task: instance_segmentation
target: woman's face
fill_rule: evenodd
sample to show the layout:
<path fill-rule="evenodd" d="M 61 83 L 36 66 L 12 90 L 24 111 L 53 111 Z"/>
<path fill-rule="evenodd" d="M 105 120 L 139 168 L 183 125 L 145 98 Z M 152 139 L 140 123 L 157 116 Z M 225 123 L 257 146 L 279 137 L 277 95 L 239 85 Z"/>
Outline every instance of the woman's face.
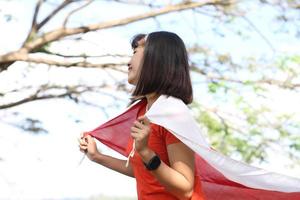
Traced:
<path fill-rule="evenodd" d="M 142 42 L 138 42 L 139 45 L 133 50 L 133 54 L 130 61 L 129 60 L 128 67 L 128 83 L 135 85 L 137 84 L 138 80 L 139 73 L 140 67 L 143 57 L 144 50 L 144 46 L 140 44 Z"/>

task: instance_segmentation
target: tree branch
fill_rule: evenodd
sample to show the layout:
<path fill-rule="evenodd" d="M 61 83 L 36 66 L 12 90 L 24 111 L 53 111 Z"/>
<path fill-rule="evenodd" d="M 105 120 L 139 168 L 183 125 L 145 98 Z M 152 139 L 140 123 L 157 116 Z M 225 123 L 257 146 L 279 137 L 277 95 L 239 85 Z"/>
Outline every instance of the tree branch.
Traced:
<path fill-rule="evenodd" d="M 203 75 L 208 79 L 215 80 L 219 80 L 237 83 L 240 84 L 266 84 L 273 85 L 286 89 L 293 89 L 300 88 L 300 83 L 293 83 L 271 79 L 252 80 L 242 80 L 234 79 L 229 77 L 221 76 L 210 73 L 208 73 L 201 69 L 195 66 L 191 66 L 191 70 L 197 73 L 199 73 Z"/>
<path fill-rule="evenodd" d="M 45 34 L 39 38 L 32 42 L 27 44 L 27 48 L 30 50 L 40 47 L 43 44 L 48 43 L 61 38 L 64 37 L 87 32 L 110 28 L 127 24 L 143 20 L 157 16 L 172 12 L 180 11 L 193 8 L 212 4 L 216 4 L 222 1 L 212 0 L 205 0 L 207 1 L 197 2 L 189 2 L 191 3 L 181 4 L 171 5 L 156 11 L 150 11 L 150 12 L 134 16 L 122 19 L 109 21 L 107 22 L 89 25 L 76 28 L 60 28 Z M 0 61 L 1 63 L 1 58 Z"/>
<path fill-rule="evenodd" d="M 109 68 L 122 72 L 127 73 L 127 69 L 125 70 L 120 69 L 117 67 L 123 66 L 127 66 L 128 62 L 114 63 L 94 63 L 87 61 L 86 57 L 82 56 L 76 58 L 82 58 L 83 61 L 69 61 L 63 57 L 59 57 L 61 58 L 55 60 L 53 59 L 44 58 L 40 57 L 32 56 L 32 54 L 22 53 L 16 53 L 10 56 L 15 61 L 21 61 L 34 63 L 39 64 L 43 64 L 59 66 L 64 67 L 75 67 L 94 68 Z"/>
<path fill-rule="evenodd" d="M 71 11 L 66 17 L 63 23 L 63 27 L 66 27 L 66 23 L 67 24 L 70 17 L 72 15 L 76 12 L 77 12 L 82 9 L 86 7 L 91 4 L 94 0 L 86 0 L 87 2 L 81 6 Z"/>
<path fill-rule="evenodd" d="M 55 9 L 43 20 L 37 25 L 37 30 L 39 30 L 41 28 L 51 19 L 61 10 L 71 3 L 75 2 L 73 1 L 75 0 L 65 0 Z"/>
<path fill-rule="evenodd" d="M 276 50 L 272 43 L 270 41 L 257 27 L 251 20 L 244 16 L 241 16 L 258 34 L 266 43 L 271 49 L 275 54 Z"/>
<path fill-rule="evenodd" d="M 118 3 L 119 3 L 134 5 L 146 6 L 152 8 L 159 8 L 162 6 L 155 5 L 150 2 L 148 3 L 145 2 L 140 0 L 135 1 L 131 1 L 117 0 L 105 0 L 108 1 L 114 1 Z"/>
<path fill-rule="evenodd" d="M 4 55 L 0 56 L 0 72 L 8 68 L 7 63 L 11 64 L 15 61 L 13 55 L 22 52 L 28 53 L 38 49 L 44 45 L 60 39 L 64 37 L 98 30 L 110 28 L 123 25 L 143 20 L 172 12 L 180 11 L 198 7 L 209 5 L 221 4 L 223 2 L 220 0 L 205 0 L 207 1 L 195 2 L 190 2 L 173 5 L 167 6 L 161 9 L 130 17 L 124 19 L 114 20 L 102 23 L 95 24 L 74 28 L 66 28 L 62 27 L 44 34 L 36 39 L 25 44 L 24 47 L 17 51 L 8 53 Z M 45 19 L 44 22 L 49 21 Z M 63 5 L 63 3 L 59 8 Z M 40 27 L 43 22 L 39 26 Z"/>
<path fill-rule="evenodd" d="M 13 102 L 6 104 L 0 105 L 0 110 L 9 108 L 20 105 L 26 103 L 34 101 L 47 99 L 60 98 L 67 97 L 74 98 L 71 96 L 75 94 L 77 95 L 94 90 L 96 89 L 94 88 L 102 88 L 106 86 L 104 83 L 103 85 L 96 87 L 91 87 L 79 85 L 75 86 L 68 86 L 64 87 L 60 86 L 54 86 L 42 85 L 41 87 L 37 89 L 35 93 L 23 99 Z M 48 91 L 53 89 L 62 89 L 66 90 L 65 92 L 58 94 L 41 94 L 44 93 Z"/>
<path fill-rule="evenodd" d="M 66 1 L 65 1 L 48 15 L 42 22 L 38 23 L 37 20 L 39 14 L 39 10 L 40 10 L 42 3 L 46 0 L 39 0 L 36 5 L 33 17 L 32 24 L 31 28 L 22 46 L 23 47 L 24 47 L 26 43 L 31 41 L 35 37 L 37 33 L 40 29 L 43 26 L 52 18 L 53 18 L 55 14 L 56 14 L 67 5 L 73 1 L 68 0 Z"/>
<path fill-rule="evenodd" d="M 44 1 L 45 0 L 39 0 L 36 5 L 33 17 L 31 29 L 30 33 L 34 31 L 35 33 L 36 31 L 37 19 L 39 12 L 41 6 Z"/>
<path fill-rule="evenodd" d="M 128 58 L 129 60 L 130 56 L 131 55 L 119 54 L 111 54 L 95 55 L 88 55 L 84 54 L 76 55 L 67 55 L 53 52 L 49 51 L 45 50 L 47 51 L 43 51 L 48 55 L 52 55 L 61 57 L 66 58 L 80 58 L 84 59 L 91 58 L 95 58 L 112 57 L 117 57 Z"/>

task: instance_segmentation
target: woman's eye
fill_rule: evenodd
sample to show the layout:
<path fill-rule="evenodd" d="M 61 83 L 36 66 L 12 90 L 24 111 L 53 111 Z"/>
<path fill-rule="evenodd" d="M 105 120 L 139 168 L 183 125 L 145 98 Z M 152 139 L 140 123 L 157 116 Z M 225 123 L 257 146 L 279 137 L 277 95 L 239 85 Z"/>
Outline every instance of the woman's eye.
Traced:
<path fill-rule="evenodd" d="M 133 51 L 133 54 L 137 53 L 136 52 L 136 51 L 137 50 Z"/>

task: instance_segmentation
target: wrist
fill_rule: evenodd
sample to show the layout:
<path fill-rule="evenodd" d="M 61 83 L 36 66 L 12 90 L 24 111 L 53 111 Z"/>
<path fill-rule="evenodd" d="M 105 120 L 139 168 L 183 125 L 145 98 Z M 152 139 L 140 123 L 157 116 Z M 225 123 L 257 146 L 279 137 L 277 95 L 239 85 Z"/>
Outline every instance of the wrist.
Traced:
<path fill-rule="evenodd" d="M 156 155 L 155 152 L 148 148 L 146 148 L 138 152 L 140 156 L 144 163 L 148 163 L 151 159 L 152 157 Z"/>
<path fill-rule="evenodd" d="M 96 162 L 102 161 L 101 160 L 101 155 L 100 154 L 96 152 L 97 153 L 94 153 L 89 156 L 91 161 Z"/>
<path fill-rule="evenodd" d="M 158 155 L 155 154 L 146 164 L 144 161 L 144 165 L 147 170 L 152 171 L 158 169 L 161 163 L 161 161 Z"/>

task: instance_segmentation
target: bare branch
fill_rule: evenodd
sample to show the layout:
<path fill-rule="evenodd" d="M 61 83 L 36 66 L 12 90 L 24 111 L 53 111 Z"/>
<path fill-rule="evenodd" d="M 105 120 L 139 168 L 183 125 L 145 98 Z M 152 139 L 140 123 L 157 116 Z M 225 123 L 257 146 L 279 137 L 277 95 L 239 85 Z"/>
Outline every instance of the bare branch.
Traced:
<path fill-rule="evenodd" d="M 208 0 L 200 2 L 193 2 L 182 4 L 170 5 L 156 11 L 152 11 L 142 14 L 122 19 L 109 21 L 107 22 L 89 25 L 76 28 L 66 28 L 62 27 L 44 34 L 40 37 L 31 42 L 27 43 L 23 51 L 31 52 L 36 49 L 37 49 L 47 43 L 49 43 L 64 37 L 97 30 L 110 28 L 127 24 L 143 20 L 172 12 L 180 11 L 193 8 L 212 4 L 216 4 L 220 2 L 216 0 Z M 0 63 L 9 61 L 4 58 L 8 56 L 6 55 L 0 57 Z"/>
<path fill-rule="evenodd" d="M 39 94 L 34 94 L 28 97 L 18 101 L 2 105 L 0 105 L 0 109 L 5 109 L 20 105 L 26 103 L 38 100 L 47 99 L 56 98 L 60 98 L 64 97 L 71 94 L 69 93 L 71 92 L 67 92 L 57 95 L 51 95 L 37 96 Z"/>
<path fill-rule="evenodd" d="M 164 8 L 160 9 L 156 11 L 152 11 L 142 14 L 122 19 L 118 20 L 114 20 L 102 23 L 94 24 L 86 26 L 75 28 L 63 28 L 57 29 L 48 33 L 37 39 L 31 43 L 28 44 L 27 47 L 29 50 L 34 49 L 40 46 L 43 44 L 57 40 L 63 37 L 64 37 L 77 34 L 84 33 L 91 31 L 95 31 L 97 30 L 110 28 L 114 27 L 128 24 L 134 22 L 143 20 L 157 16 L 172 12 L 180 11 L 193 8 L 207 5 L 220 3 L 222 1 L 210 0 L 206 0 L 208 1 L 196 2 L 192 2 L 184 4 L 179 4 L 167 6 Z M 0 61 L 1 63 L 1 58 Z"/>
<path fill-rule="evenodd" d="M 94 90 L 96 89 L 94 88 L 102 88 L 106 86 L 104 83 L 103 85 L 96 87 L 91 87 L 79 85 L 75 86 L 68 86 L 64 87 L 60 86 L 53 86 L 43 85 L 39 88 L 37 89 L 35 93 L 23 99 L 13 102 L 6 104 L 0 105 L 0 109 L 5 109 L 20 105 L 26 103 L 34 101 L 47 99 L 60 98 L 68 97 L 73 98 L 72 95 L 76 94 L 77 95 Z M 41 94 L 53 89 L 62 89 L 66 90 L 66 91 L 59 94 Z"/>
<path fill-rule="evenodd" d="M 53 60 L 55 59 L 41 58 L 43 57 L 32 56 L 32 54 L 22 53 L 17 53 L 13 55 L 11 55 L 13 60 L 16 61 L 21 61 L 34 63 L 39 64 L 43 64 L 59 66 L 66 67 L 75 67 L 94 68 L 108 68 L 116 70 L 122 72 L 127 73 L 127 69 L 123 70 L 118 67 L 122 66 L 127 66 L 128 62 L 114 63 L 94 63 L 87 61 L 86 57 L 81 57 L 83 61 L 70 61 L 66 59 L 63 57 L 59 59 Z"/>
<path fill-rule="evenodd" d="M 84 55 L 86 54 L 78 55 L 68 55 L 57 53 L 52 52 L 48 51 L 46 51 L 44 52 L 48 54 L 48 55 L 52 55 L 66 58 L 81 58 L 85 59 L 90 58 L 96 58 L 111 57 L 115 57 L 130 58 L 130 55 L 120 54 L 111 54 L 95 55 Z"/>
<path fill-rule="evenodd" d="M 23 48 L 24 46 L 26 43 L 26 42 L 30 41 L 30 40 L 37 31 L 37 20 L 39 12 L 41 6 L 44 1 L 45 0 L 39 0 L 36 5 L 33 17 L 32 22 L 31 28 L 22 46 Z"/>
<path fill-rule="evenodd" d="M 75 0 L 65 0 L 55 9 L 43 20 L 37 25 L 37 30 L 39 30 L 41 28 L 51 19 L 61 10 L 71 3 L 75 2 L 73 1 Z"/>
<path fill-rule="evenodd" d="M 94 0 L 86 0 L 87 2 L 81 6 L 75 9 L 68 14 L 65 19 L 63 23 L 63 27 L 66 27 L 66 25 L 71 15 L 72 15 L 76 12 L 77 12 L 82 9 L 86 7 L 91 4 Z"/>
<path fill-rule="evenodd" d="M 31 29 L 30 33 L 34 31 L 36 31 L 37 19 L 39 12 L 41 6 L 44 1 L 45 0 L 39 0 L 36 5 L 33 18 L 32 23 Z"/>
<path fill-rule="evenodd" d="M 143 1 L 131 1 L 117 0 L 113 0 L 114 1 L 120 3 L 126 4 L 135 5 L 147 6 L 151 8 L 158 8 L 162 6 L 154 5 L 151 3 L 146 3 Z M 107 1 L 109 1 L 107 0 L 105 0 Z M 110 2 L 111 0 L 109 0 Z"/>
<path fill-rule="evenodd" d="M 240 16 L 256 31 L 259 35 L 260 35 L 262 39 L 266 42 L 273 52 L 273 53 L 277 51 L 276 50 L 273 45 L 270 41 L 257 27 L 251 20 L 244 16 Z"/>
<path fill-rule="evenodd" d="M 217 75 L 210 73 L 208 73 L 201 69 L 195 66 L 191 66 L 191 70 L 197 73 L 199 73 L 203 75 L 208 79 L 215 80 L 219 80 L 237 83 L 240 84 L 262 84 L 266 84 L 273 85 L 286 89 L 293 89 L 300 88 L 300 83 L 289 83 L 284 81 L 280 81 L 271 79 L 251 80 L 240 80 L 228 77 Z"/>
<path fill-rule="evenodd" d="M 276 49 L 270 41 L 254 23 L 248 18 L 244 15 L 240 13 L 234 13 L 226 11 L 226 12 L 223 13 L 226 15 L 237 17 L 240 17 L 246 21 L 251 27 L 266 43 L 271 49 L 274 52 L 272 53 L 276 52 Z M 196 12 L 207 15 L 213 17 L 218 18 L 221 16 L 214 14 L 206 13 L 202 11 L 198 10 L 196 10 Z M 227 2 L 228 5 L 232 5 L 233 3 L 233 1 L 231 1 Z M 242 1 L 238 1 L 235 3 L 239 3 Z M 225 4 L 222 6 L 226 6 Z M 226 2 L 225 0 L 224 3 Z"/>

